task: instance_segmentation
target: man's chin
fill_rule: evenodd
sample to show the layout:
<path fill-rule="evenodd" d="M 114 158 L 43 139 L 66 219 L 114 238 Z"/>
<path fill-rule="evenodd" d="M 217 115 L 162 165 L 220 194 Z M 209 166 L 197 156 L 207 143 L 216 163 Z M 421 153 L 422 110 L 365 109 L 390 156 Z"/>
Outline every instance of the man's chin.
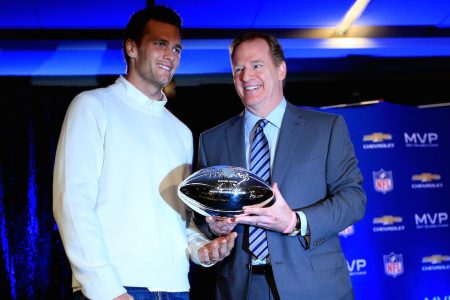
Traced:
<path fill-rule="evenodd" d="M 245 105 L 252 106 L 256 105 L 261 102 L 261 100 L 260 96 L 256 95 L 247 95 L 249 94 L 245 95 L 241 98 L 244 104 Z"/>
<path fill-rule="evenodd" d="M 161 82 L 162 86 L 165 86 L 169 84 L 172 78 L 172 76 L 168 77 L 170 78 L 165 77 L 167 78 L 161 78 L 160 80 L 160 84 Z"/>
<path fill-rule="evenodd" d="M 169 84 L 170 82 L 170 80 L 165 79 L 161 79 L 157 81 L 159 86 L 162 88 Z"/>

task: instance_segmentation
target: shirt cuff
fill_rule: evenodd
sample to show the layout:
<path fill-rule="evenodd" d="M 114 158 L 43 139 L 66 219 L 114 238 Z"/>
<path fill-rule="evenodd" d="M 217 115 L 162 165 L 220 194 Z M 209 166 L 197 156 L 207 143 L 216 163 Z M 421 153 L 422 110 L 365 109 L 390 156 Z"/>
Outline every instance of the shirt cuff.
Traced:
<path fill-rule="evenodd" d="M 195 263 L 204 267 L 210 267 L 214 265 L 215 265 L 215 263 L 209 264 L 205 264 L 201 262 L 198 253 L 199 249 L 210 242 L 210 240 L 200 237 L 196 237 L 196 238 L 190 241 L 189 243 L 189 247 L 190 257 L 191 261 Z"/>
<path fill-rule="evenodd" d="M 297 211 L 295 212 L 299 215 L 301 223 L 300 230 L 301 228 L 300 232 L 301 236 L 309 235 L 308 228 L 308 222 L 305 214 L 301 211 Z"/>

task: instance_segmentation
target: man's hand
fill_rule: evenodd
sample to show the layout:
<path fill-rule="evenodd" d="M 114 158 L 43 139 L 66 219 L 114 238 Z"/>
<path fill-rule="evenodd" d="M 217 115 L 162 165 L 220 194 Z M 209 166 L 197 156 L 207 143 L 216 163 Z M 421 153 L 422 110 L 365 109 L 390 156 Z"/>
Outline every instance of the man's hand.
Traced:
<path fill-rule="evenodd" d="M 269 207 L 259 208 L 261 207 L 248 206 L 244 207 L 244 214 L 236 215 L 235 222 L 242 224 L 246 224 L 263 228 L 279 232 L 283 232 L 288 226 L 291 220 L 292 215 L 292 211 L 281 194 L 276 183 L 272 184 L 272 191 L 273 189 L 275 199 L 275 203 Z"/>
<path fill-rule="evenodd" d="M 237 232 L 233 232 L 225 236 L 221 236 L 213 240 L 199 249 L 199 258 L 201 263 L 206 265 L 210 265 L 222 260 L 229 255 L 231 251 L 234 246 L 235 239 L 237 236 Z"/>
<path fill-rule="evenodd" d="M 231 232 L 237 224 L 235 221 L 235 218 L 219 217 L 214 217 L 208 216 L 207 218 L 206 216 L 206 221 L 213 232 L 214 233 L 219 236 L 222 236 L 230 234 Z"/>

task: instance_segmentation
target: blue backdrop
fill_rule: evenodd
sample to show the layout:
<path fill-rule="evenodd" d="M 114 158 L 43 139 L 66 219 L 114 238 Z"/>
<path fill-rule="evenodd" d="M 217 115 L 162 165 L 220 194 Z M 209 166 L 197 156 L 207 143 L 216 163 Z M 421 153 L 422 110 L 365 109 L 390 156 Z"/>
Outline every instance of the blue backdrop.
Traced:
<path fill-rule="evenodd" d="M 450 156 L 450 107 L 420 108 L 404 106 L 382 102 L 376 105 L 328 109 L 324 111 L 343 115 L 347 123 L 364 178 L 364 187 L 368 198 L 366 216 L 359 222 L 340 233 L 343 246 L 357 299 L 450 299 L 450 233 L 449 222 L 450 200 L 449 196 Z"/>

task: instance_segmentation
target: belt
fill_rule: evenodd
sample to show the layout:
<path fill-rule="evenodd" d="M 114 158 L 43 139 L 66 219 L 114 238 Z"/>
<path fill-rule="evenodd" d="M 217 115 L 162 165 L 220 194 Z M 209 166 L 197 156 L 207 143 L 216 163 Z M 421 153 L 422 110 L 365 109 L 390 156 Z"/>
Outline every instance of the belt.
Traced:
<path fill-rule="evenodd" d="M 262 265 L 255 265 L 249 266 L 248 264 L 248 268 L 251 270 L 252 274 L 272 274 L 272 268 L 270 264 L 266 264 Z"/>

